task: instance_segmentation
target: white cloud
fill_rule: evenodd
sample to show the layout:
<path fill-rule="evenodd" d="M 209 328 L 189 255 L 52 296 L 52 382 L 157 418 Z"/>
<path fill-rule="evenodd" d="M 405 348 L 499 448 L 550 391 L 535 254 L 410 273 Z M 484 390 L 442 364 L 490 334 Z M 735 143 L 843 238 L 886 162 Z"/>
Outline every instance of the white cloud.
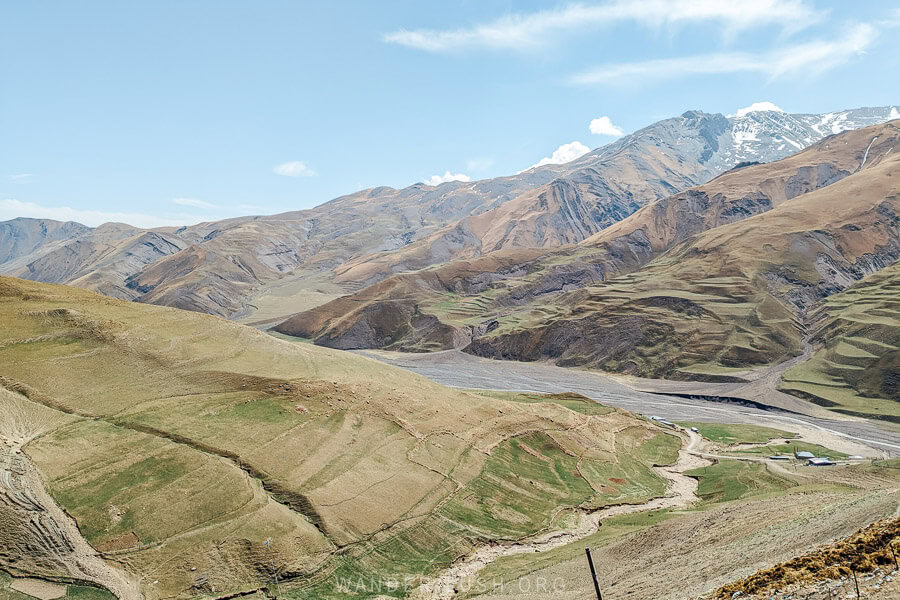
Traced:
<path fill-rule="evenodd" d="M 590 148 L 578 141 L 574 141 L 569 143 L 561 145 L 552 153 L 550 157 L 546 157 L 542 159 L 537 163 L 525 170 L 550 164 L 564 164 L 572 161 L 591 151 Z"/>
<path fill-rule="evenodd" d="M 468 182 L 472 179 L 467 175 L 461 173 L 453 174 L 448 170 L 444 175 L 434 175 L 424 181 L 425 184 L 431 186 L 436 186 L 448 182 L 455 181 Z"/>
<path fill-rule="evenodd" d="M 728 116 L 743 117 L 752 112 L 764 111 L 775 112 L 785 112 L 783 109 L 771 102 L 765 101 L 760 102 L 755 102 L 748 106 L 737 110 L 734 114 Z"/>
<path fill-rule="evenodd" d="M 95 226 L 108 222 L 119 222 L 138 227 L 149 228 L 168 226 L 177 226 L 196 223 L 211 219 L 183 213 L 173 213 L 162 216 L 139 213 L 90 210 L 85 210 L 64 206 L 49 207 L 30 202 L 25 202 L 14 199 L 1 199 L 0 204 L 0 221 L 10 220 L 19 217 L 25 217 L 63 221 L 75 221 L 90 226 Z"/>
<path fill-rule="evenodd" d="M 17 183 L 26 183 L 30 182 L 34 175 L 30 173 L 20 173 L 14 174 L 9 176 L 10 180 Z"/>
<path fill-rule="evenodd" d="M 316 172 L 310 168 L 302 161 L 292 161 L 280 164 L 273 168 L 274 172 L 279 175 L 291 177 L 308 177 L 315 176 Z"/>
<path fill-rule="evenodd" d="M 611 120 L 608 116 L 602 116 L 591 120 L 589 127 L 591 134 L 619 137 L 624 135 L 624 131 L 619 127 L 613 124 Z"/>
<path fill-rule="evenodd" d="M 569 78 L 571 83 L 582 85 L 610 85 L 637 84 L 694 75 L 705 75 L 735 73 L 758 73 L 772 80 L 790 76 L 795 77 L 816 76 L 846 63 L 855 56 L 863 54 L 878 34 L 875 28 L 867 24 L 860 24 L 851 28 L 841 37 L 826 41 L 821 40 L 784 47 L 764 53 L 721 53 L 637 62 L 604 65 Z"/>
<path fill-rule="evenodd" d="M 815 10 L 809 2 L 801 0 L 647 0 L 640 2 L 629 0 L 614 0 L 596 5 L 571 4 L 558 8 L 529 13 L 513 13 L 490 22 L 453 30 L 401 30 L 385 34 L 382 40 L 430 52 L 444 52 L 476 47 L 499 49 L 526 50 L 542 46 L 555 34 L 628 22 L 654 28 L 691 23 L 709 22 L 718 24 L 725 35 L 730 35 L 748 28 L 766 25 L 775 26 L 788 31 L 796 31 L 822 19 L 826 13 Z"/>
<path fill-rule="evenodd" d="M 179 197 L 171 199 L 173 203 L 178 205 L 206 209 L 212 209 L 217 208 L 215 205 L 205 201 L 194 198 L 186 197 Z"/>

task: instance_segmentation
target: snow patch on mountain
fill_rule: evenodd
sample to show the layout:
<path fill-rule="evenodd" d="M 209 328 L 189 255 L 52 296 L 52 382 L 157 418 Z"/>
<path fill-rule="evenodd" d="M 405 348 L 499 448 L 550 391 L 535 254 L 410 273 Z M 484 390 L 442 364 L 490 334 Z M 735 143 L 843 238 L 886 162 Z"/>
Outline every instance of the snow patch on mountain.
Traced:
<path fill-rule="evenodd" d="M 883 122 L 900 117 L 900 113 L 894 106 L 856 109 L 818 114 L 789 114 L 770 102 L 756 102 L 726 118 L 730 126 L 718 136 L 716 150 L 710 157 L 707 164 L 713 169 L 726 170 L 741 162 L 771 162 L 803 149 L 830 135 Z"/>

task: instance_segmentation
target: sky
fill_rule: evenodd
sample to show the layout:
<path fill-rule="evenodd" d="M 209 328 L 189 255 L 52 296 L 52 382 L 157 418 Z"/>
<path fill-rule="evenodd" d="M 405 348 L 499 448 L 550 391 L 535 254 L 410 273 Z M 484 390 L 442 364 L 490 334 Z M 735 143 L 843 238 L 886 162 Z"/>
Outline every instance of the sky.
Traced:
<path fill-rule="evenodd" d="M 0 2 L 0 221 L 20 216 L 75 220 L 92 226 L 114 220 L 149 227 L 309 208 L 363 188 L 484 178 L 515 173 L 534 165 L 566 161 L 654 122 L 693 109 L 731 114 L 756 102 L 771 102 L 789 112 L 811 113 L 900 103 L 900 2 L 828 2 L 813 0 L 665 0 L 566 3 L 486 0 L 318 2 L 204 0 Z"/>

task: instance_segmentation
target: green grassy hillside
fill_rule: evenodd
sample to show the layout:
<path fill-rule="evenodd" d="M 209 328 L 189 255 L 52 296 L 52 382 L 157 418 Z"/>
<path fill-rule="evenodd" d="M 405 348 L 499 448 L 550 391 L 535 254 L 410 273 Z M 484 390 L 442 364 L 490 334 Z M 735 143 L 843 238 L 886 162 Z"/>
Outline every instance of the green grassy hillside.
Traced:
<path fill-rule="evenodd" d="M 83 537 L 140 577 L 149 598 L 223 594 L 261 587 L 278 571 L 280 579 L 315 597 L 348 597 L 339 588 L 340 576 L 359 573 L 408 578 L 431 574 L 484 540 L 517 538 L 546 528 L 562 509 L 641 501 L 664 492 L 665 484 L 649 467 L 673 459 L 679 440 L 622 411 L 589 405 L 583 397 L 502 398 L 451 390 L 420 377 L 359 356 L 287 341 L 211 316 L 114 300 L 76 289 L 0 278 L 0 321 L 7 325 L 0 334 L 1 431 L 24 432 L 28 452 L 56 501 L 77 520 Z"/>

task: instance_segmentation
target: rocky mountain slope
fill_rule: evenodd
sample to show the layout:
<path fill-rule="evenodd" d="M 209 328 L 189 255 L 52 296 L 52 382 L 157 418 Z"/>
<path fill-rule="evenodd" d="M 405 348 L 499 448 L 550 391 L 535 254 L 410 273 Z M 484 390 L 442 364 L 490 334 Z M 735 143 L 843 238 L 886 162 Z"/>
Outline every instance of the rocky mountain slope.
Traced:
<path fill-rule="evenodd" d="M 459 258 L 469 258 L 502 249 L 548 247 L 577 243 L 621 220 L 647 204 L 709 179 L 739 164 L 777 160 L 817 142 L 827 135 L 884 121 L 892 114 L 893 108 L 865 109 L 820 115 L 793 115 L 772 111 L 752 112 L 740 117 L 727 118 L 721 115 L 689 111 L 678 117 L 658 122 L 572 162 L 569 173 L 486 212 L 465 219 L 400 250 L 359 257 L 337 269 L 337 280 L 358 286 L 375 282 L 393 273 L 415 270 L 446 261 L 449 255 Z"/>
<path fill-rule="evenodd" d="M 418 184 L 401 190 L 377 188 L 345 196 L 312 209 L 265 217 L 245 217 L 187 227 L 147 231 L 111 223 L 95 229 L 46 221 L 15 220 L 5 223 L 0 238 L 0 272 L 39 281 L 76 284 L 117 297 L 234 317 L 254 313 L 254 300 L 273 286 L 291 285 L 305 293 L 322 281 L 333 281 L 343 293 L 353 291 L 392 274 L 503 249 L 549 247 L 579 242 L 631 214 L 648 203 L 707 180 L 740 162 L 779 159 L 833 132 L 887 120 L 895 107 L 850 110 L 826 115 L 792 115 L 776 112 L 756 112 L 733 118 L 693 111 L 657 123 L 564 165 L 546 165 L 511 176 L 472 182 L 451 182 L 435 187 Z M 297 305 L 308 294 L 285 298 L 283 315 L 309 306 Z M 35 227 L 58 233 L 32 234 Z"/>
<path fill-rule="evenodd" d="M 356 294 L 294 316 L 276 328 L 285 333 L 315 338 L 317 343 L 342 348 L 374 346 L 418 350 L 461 347 L 483 356 L 523 360 L 552 359 L 563 365 L 584 365 L 648 376 L 724 380 L 749 367 L 769 364 L 800 354 L 815 311 L 821 300 L 894 263 L 900 255 L 897 179 L 900 126 L 894 122 L 834 136 L 782 161 L 733 170 L 706 184 L 657 202 L 576 246 L 536 256 L 512 250 L 391 278 Z M 888 414 L 899 412 L 889 403 Z"/>
<path fill-rule="evenodd" d="M 560 292 L 581 288 L 638 269 L 676 244 L 704 231 L 767 211 L 803 193 L 829 185 L 859 169 L 873 139 L 881 136 L 873 155 L 890 148 L 897 138 L 876 127 L 850 132 L 819 142 L 807 150 L 777 162 L 731 170 L 706 184 L 655 202 L 575 246 L 544 252 L 502 251 L 467 261 L 456 261 L 439 267 L 391 277 L 374 286 L 304 313 L 280 326 L 282 331 L 312 337 L 322 333 L 332 318 L 351 324 L 355 316 L 349 307 L 358 310 L 375 302 L 386 301 L 394 311 L 403 303 L 411 309 L 416 304 L 429 313 L 445 313 L 444 320 L 451 324 L 482 313 L 488 317 L 495 308 L 500 314 Z M 475 310 L 467 296 L 478 296 L 480 310 Z M 456 294 L 460 298 L 455 301 L 441 295 Z M 376 314 L 369 306 L 366 314 Z M 438 296 L 429 298 L 429 291 Z"/>
<path fill-rule="evenodd" d="M 900 203 L 897 174 L 900 158 L 888 157 L 882 163 L 825 188 L 798 197 L 774 209 L 739 222 L 715 228 L 673 248 L 633 274 L 611 279 L 602 286 L 584 288 L 556 299 L 557 314 L 534 326 L 501 328 L 473 342 L 470 350 L 481 355 L 530 358 L 554 356 L 570 365 L 584 364 L 649 376 L 673 376 L 686 367 L 702 365 L 735 368 L 770 364 L 801 353 L 808 311 L 822 299 L 900 259 Z"/>
<path fill-rule="evenodd" d="M 84 235 L 89 232 L 90 228 L 75 222 L 62 222 L 49 220 L 22 218 L 19 218 L 4 222 L 0 222 L 0 265 L 5 265 L 23 256 L 31 255 L 42 248 L 55 242 L 71 240 Z"/>

